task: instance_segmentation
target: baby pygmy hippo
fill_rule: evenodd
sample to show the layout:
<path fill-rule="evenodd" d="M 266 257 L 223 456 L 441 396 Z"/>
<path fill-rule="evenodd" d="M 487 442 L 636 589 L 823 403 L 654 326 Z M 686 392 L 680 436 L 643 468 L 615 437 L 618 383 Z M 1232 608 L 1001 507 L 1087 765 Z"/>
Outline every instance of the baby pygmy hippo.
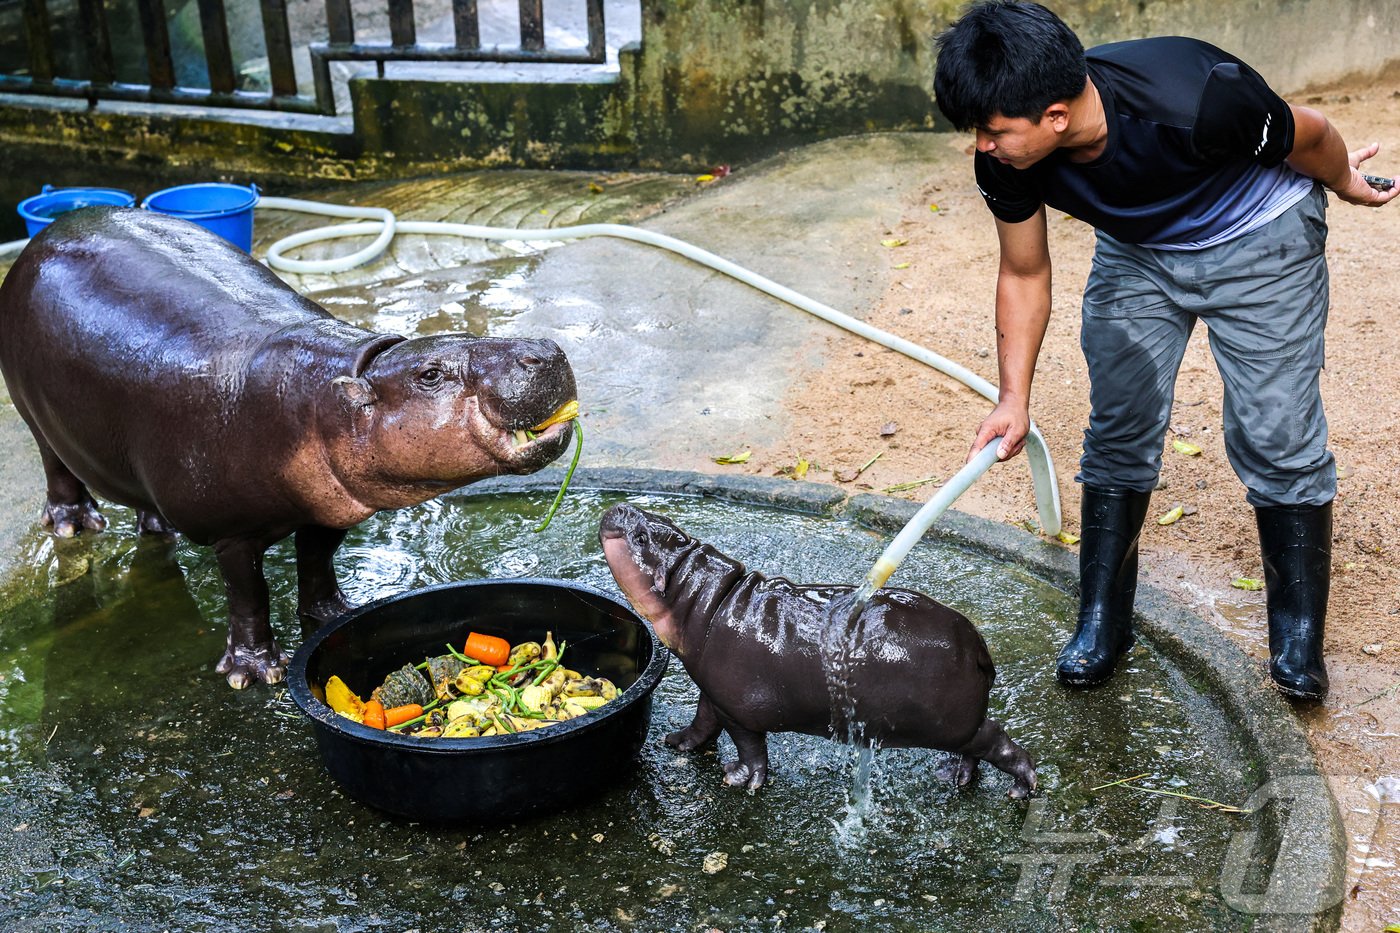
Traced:
<path fill-rule="evenodd" d="M 666 737 L 669 745 L 689 752 L 728 731 L 738 751 L 738 760 L 725 764 L 726 784 L 756 789 L 767 780 L 767 732 L 796 732 L 833 738 L 856 732 L 862 741 L 885 747 L 919 747 L 951 751 L 959 756 L 949 774 L 962 786 L 974 780 L 981 759 L 1014 777 L 1010 797 L 1025 798 L 1037 787 L 1033 761 L 986 712 L 995 671 L 984 640 L 965 616 L 919 593 L 901 589 L 880 589 L 863 611 L 857 629 L 859 635 L 843 666 L 842 706 L 849 695 L 853 716 L 834 716 L 822 649 L 833 625 L 845 626 L 844 614 L 831 608 L 851 599 L 852 586 L 798 585 L 780 577 L 766 578 L 692 537 L 669 521 L 624 503 L 604 513 L 599 535 L 607 563 L 622 592 L 681 661 L 701 692 L 692 725 Z"/>

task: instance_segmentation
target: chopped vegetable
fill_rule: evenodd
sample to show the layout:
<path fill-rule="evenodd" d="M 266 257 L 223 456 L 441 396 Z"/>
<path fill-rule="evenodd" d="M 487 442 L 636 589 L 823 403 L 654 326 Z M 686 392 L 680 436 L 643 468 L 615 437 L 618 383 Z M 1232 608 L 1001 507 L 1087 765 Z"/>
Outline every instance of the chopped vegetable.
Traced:
<path fill-rule="evenodd" d="M 385 728 L 400 725 L 424 715 L 424 707 L 418 704 L 408 704 L 384 710 Z"/>
<path fill-rule="evenodd" d="M 723 456 L 712 458 L 717 464 L 724 465 L 741 464 L 747 462 L 753 453 L 749 450 L 744 451 L 730 455 Z"/>
<path fill-rule="evenodd" d="M 1185 515 L 1183 506 L 1177 506 L 1157 519 L 1157 523 L 1162 526 L 1173 524 Z"/>
<path fill-rule="evenodd" d="M 506 640 L 473 632 L 467 639 L 467 656 L 455 651 L 392 671 L 370 701 L 357 707 L 347 698 L 354 696 L 337 677 L 327 681 L 327 694 L 367 725 L 421 738 L 469 738 L 516 733 L 546 727 L 592 712 L 620 695 L 618 687 L 605 677 L 586 676 L 560 666 L 568 643 L 555 644 L 551 633 L 546 633 L 543 642 L 523 641 L 512 647 Z M 382 696 L 411 694 L 429 697 L 422 703 L 386 704 Z M 484 647 L 493 661 L 505 654 L 505 664 L 477 663 L 469 658 Z"/>
<path fill-rule="evenodd" d="M 1264 585 L 1263 581 L 1257 579 L 1240 577 L 1236 578 L 1231 581 L 1231 586 L 1238 589 L 1249 591 L 1257 591 L 1263 589 Z"/>
<path fill-rule="evenodd" d="M 575 420 L 574 427 L 576 442 L 575 451 L 560 488 L 542 523 L 535 528 L 535 532 L 542 532 L 548 527 L 565 494 L 580 459 L 583 442 L 581 421 Z"/>
<path fill-rule="evenodd" d="M 473 632 L 468 635 L 463 652 L 466 656 L 487 664 L 499 666 L 505 664 L 509 658 L 511 646 L 505 639 Z"/>
<path fill-rule="evenodd" d="M 563 404 L 551 415 L 545 420 L 534 426 L 531 430 L 535 432 L 541 432 L 556 424 L 578 419 L 579 407 L 577 400 L 572 400 Z"/>
<path fill-rule="evenodd" d="M 357 722 L 363 721 L 364 709 L 364 702 L 337 676 L 332 676 L 327 682 L 325 687 L 326 703 L 332 710 Z"/>
<path fill-rule="evenodd" d="M 371 700 L 364 704 L 364 715 L 363 724 L 369 727 L 382 730 L 386 728 L 386 711 L 383 705 L 377 700 Z"/>
<path fill-rule="evenodd" d="M 1203 452 L 1201 447 L 1180 439 L 1174 439 L 1172 443 L 1173 450 L 1181 454 L 1189 456 L 1198 456 Z"/>

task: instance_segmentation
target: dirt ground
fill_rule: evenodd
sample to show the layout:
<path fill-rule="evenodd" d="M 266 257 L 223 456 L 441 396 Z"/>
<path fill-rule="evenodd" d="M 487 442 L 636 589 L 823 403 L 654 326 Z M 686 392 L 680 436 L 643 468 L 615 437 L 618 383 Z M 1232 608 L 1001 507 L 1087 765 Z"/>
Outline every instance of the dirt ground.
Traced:
<path fill-rule="evenodd" d="M 1332 595 L 1325 646 L 1333 688 L 1324 706 L 1297 709 L 1325 771 L 1331 776 L 1352 842 L 1344 929 L 1375 932 L 1400 918 L 1400 807 L 1388 806 L 1379 778 L 1400 774 L 1400 445 L 1400 361 L 1396 266 L 1400 202 L 1381 210 L 1356 207 L 1329 199 L 1331 301 L 1323 390 L 1340 480 L 1335 515 Z M 799 427 L 784 444 L 756 450 L 747 465 L 726 468 L 771 476 L 808 459 L 811 479 L 872 491 L 954 473 L 964 460 L 976 426 L 991 405 L 945 376 L 853 336 L 820 336 L 827 368 L 796 386 L 786 404 Z M 1232 587 L 1238 578 L 1263 579 L 1252 512 L 1226 458 L 1220 430 L 1222 388 L 1202 326 L 1197 328 L 1181 368 L 1162 475 L 1142 541 L 1143 580 L 1174 593 L 1216 624 L 1264 667 L 1268 657 L 1263 594 Z M 889 246 L 893 283 L 868 321 L 924 345 L 995 381 L 997 377 L 992 313 L 997 247 L 993 223 L 972 181 L 971 136 L 950 136 L 948 144 L 963 155 L 932 169 L 918 202 L 907 204 L 901 221 L 883 233 Z M 1094 245 L 1089 226 L 1052 211 L 1049 228 L 1054 264 L 1054 311 L 1033 387 L 1032 414 L 1050 444 L 1061 484 L 1066 530 L 1078 531 L 1079 490 L 1073 479 L 1089 407 L 1086 369 L 1079 347 L 1079 300 Z M 1293 95 L 1293 102 L 1317 107 L 1333 119 L 1351 148 L 1379 139 L 1382 152 L 1368 164 L 1374 174 L 1400 174 L 1400 82 L 1396 81 Z M 1008 523 L 1035 523 L 1036 509 L 1024 456 L 992 470 L 957 503 L 961 510 Z M 1173 436 L 1202 448 L 1198 457 L 1173 451 Z M 930 483 L 899 494 L 923 502 L 936 488 Z M 1179 504 L 1187 514 L 1173 524 L 1155 522 Z M 850 475 L 878 453 L 881 457 L 854 479 Z"/>

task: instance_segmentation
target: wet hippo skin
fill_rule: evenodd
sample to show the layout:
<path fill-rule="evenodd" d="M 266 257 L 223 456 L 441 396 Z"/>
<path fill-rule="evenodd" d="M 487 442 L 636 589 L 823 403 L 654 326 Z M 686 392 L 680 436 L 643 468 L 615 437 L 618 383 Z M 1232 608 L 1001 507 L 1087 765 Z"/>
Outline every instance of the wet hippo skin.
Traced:
<path fill-rule="evenodd" d="M 918 592 L 882 588 L 862 613 L 840 693 L 848 693 L 853 715 L 845 716 L 845 695 L 834 705 L 823 662 L 823 637 L 829 637 L 832 618 L 846 615 L 831 609 L 854 592 L 850 586 L 798 585 L 780 577 L 766 578 L 689 536 L 670 521 L 623 503 L 607 510 L 600 525 L 600 539 L 608 566 L 624 595 L 678 657 L 701 691 L 692 725 L 666 737 L 668 744 L 689 751 L 728 731 L 739 758 L 725 765 L 726 783 L 756 789 L 767 780 L 766 733 L 788 731 L 874 743 L 884 747 L 920 747 L 953 751 L 958 756 L 945 774 L 965 786 L 975 778 L 980 759 L 1013 776 L 1011 797 L 1026 797 L 1037 786 L 1032 760 L 986 713 L 995 670 L 982 637 L 964 616 Z"/>
<path fill-rule="evenodd" d="M 331 561 L 348 528 L 381 510 L 410 506 L 486 476 L 536 471 L 567 449 L 573 426 L 557 424 L 521 445 L 515 432 L 541 422 L 576 394 L 574 376 L 560 348 L 551 341 L 444 335 L 410 339 L 372 333 L 338 321 L 222 238 L 183 220 L 134 209 L 91 208 L 64 214 L 31 241 L 0 286 L 0 366 L 15 406 L 35 436 L 48 482 L 42 521 L 62 537 L 106 527 L 92 494 L 136 508 L 142 532 L 183 532 L 191 541 L 215 547 L 230 603 L 228 647 L 217 668 L 234 687 L 281 680 L 288 659 L 273 641 L 262 561 L 267 546 L 295 534 L 300 613 L 306 623 L 324 622 L 348 609 Z"/>

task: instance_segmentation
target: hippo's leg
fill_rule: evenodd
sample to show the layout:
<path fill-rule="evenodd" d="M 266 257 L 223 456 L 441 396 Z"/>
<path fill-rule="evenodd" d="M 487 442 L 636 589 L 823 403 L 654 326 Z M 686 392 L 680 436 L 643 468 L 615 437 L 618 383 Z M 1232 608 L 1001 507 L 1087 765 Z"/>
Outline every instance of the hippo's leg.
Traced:
<path fill-rule="evenodd" d="M 723 728 L 712 704 L 707 695 L 701 692 L 695 715 L 691 724 L 684 729 L 668 734 L 665 739 L 667 745 L 686 752 L 692 751 L 716 739 Z"/>
<path fill-rule="evenodd" d="M 1036 789 L 1037 781 L 1033 763 L 1029 755 L 1006 734 L 1002 726 L 995 720 L 987 717 L 971 741 L 955 752 L 960 756 L 955 772 L 960 787 L 970 782 L 975 771 L 976 761 L 983 760 L 1013 777 L 1013 784 L 1008 796 L 1019 799 L 1027 797 Z"/>
<path fill-rule="evenodd" d="M 268 543 L 257 539 L 231 538 L 215 542 L 214 546 L 224 578 L 229 608 L 229 624 L 227 648 L 215 670 L 226 675 L 229 685 L 240 690 L 257 679 L 270 684 L 282 681 L 290 658 L 275 644 L 269 620 L 269 595 L 263 572 L 263 554 Z"/>
<path fill-rule="evenodd" d="M 74 475 L 40 436 L 34 431 L 46 476 L 47 500 L 41 516 L 42 526 L 52 528 L 57 537 L 74 537 L 81 530 L 102 531 L 107 523 L 83 482 Z"/>
<path fill-rule="evenodd" d="M 176 535 L 176 529 L 157 511 L 138 510 L 137 517 L 137 529 L 140 534 L 149 535 Z"/>
<path fill-rule="evenodd" d="M 333 563 L 333 555 L 346 536 L 346 530 L 314 525 L 298 528 L 295 536 L 298 576 L 298 612 L 304 626 L 315 627 L 330 621 L 354 607 L 340 590 Z"/>
<path fill-rule="evenodd" d="M 724 763 L 725 783 L 730 786 L 743 787 L 751 792 L 756 790 L 764 784 L 767 778 L 768 764 L 766 733 L 753 731 L 739 725 L 716 709 L 720 722 L 735 744 L 738 755 L 737 760 Z"/>

